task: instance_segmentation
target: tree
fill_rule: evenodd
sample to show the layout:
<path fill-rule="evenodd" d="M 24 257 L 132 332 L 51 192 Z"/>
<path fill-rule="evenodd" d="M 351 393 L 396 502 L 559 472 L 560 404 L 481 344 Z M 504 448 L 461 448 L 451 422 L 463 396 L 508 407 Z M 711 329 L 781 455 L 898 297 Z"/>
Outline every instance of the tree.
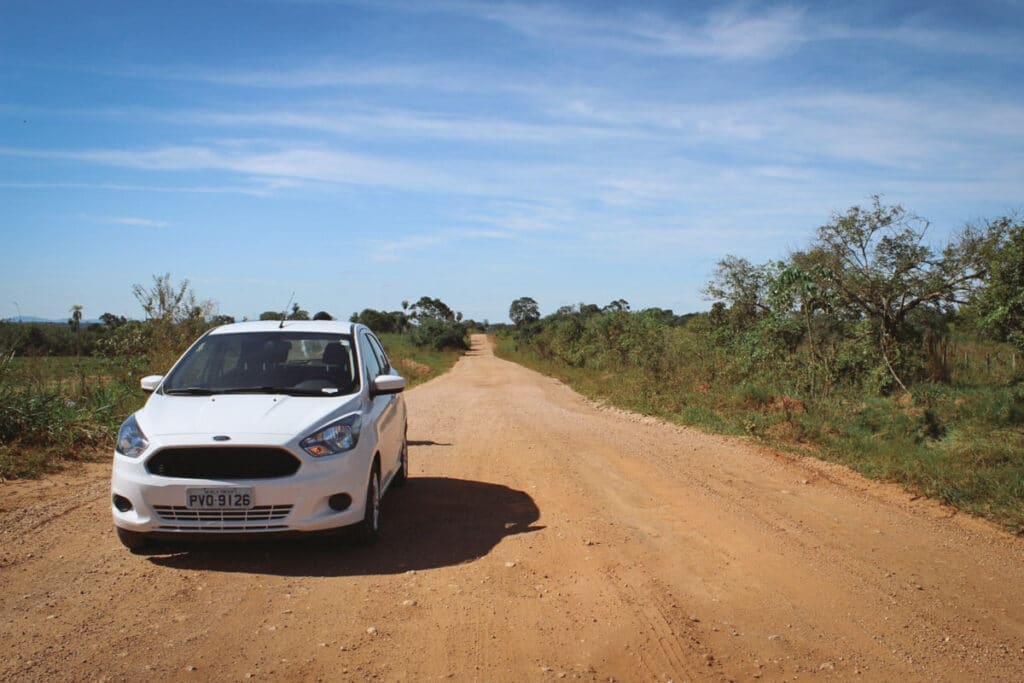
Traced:
<path fill-rule="evenodd" d="M 71 314 L 71 317 L 68 322 L 73 332 L 77 334 L 79 332 L 83 309 L 83 306 L 77 304 L 72 306 L 70 310 Z"/>
<path fill-rule="evenodd" d="M 728 255 L 717 264 L 712 280 L 703 289 L 706 298 L 725 303 L 729 310 L 729 317 L 735 326 L 741 329 L 749 327 L 761 317 L 771 311 L 768 301 L 769 290 L 772 273 L 772 266 L 768 264 L 756 266 L 744 258 Z"/>
<path fill-rule="evenodd" d="M 927 221 L 908 212 L 900 205 L 885 206 L 876 194 L 868 208 L 854 206 L 842 214 L 834 214 L 832 223 L 819 227 L 816 240 L 807 253 L 795 255 L 794 259 L 807 266 L 804 272 L 816 274 L 819 281 L 815 283 L 840 308 L 873 323 L 882 360 L 895 383 L 906 390 L 900 366 L 901 341 L 908 330 L 908 316 L 919 307 L 940 307 L 963 302 L 967 293 L 986 273 L 985 260 L 998 231 L 980 231 L 968 228 L 947 245 L 939 258 L 924 241 L 929 225 Z"/>
<path fill-rule="evenodd" d="M 538 321 L 540 317 L 539 307 L 536 301 L 530 297 L 522 297 L 513 301 L 510 306 L 509 313 L 509 318 L 517 328 L 524 325 Z"/>
<path fill-rule="evenodd" d="M 298 303 L 293 303 L 291 312 L 290 312 L 287 317 L 288 320 L 309 320 L 309 315 L 308 311 L 302 309 Z"/>
<path fill-rule="evenodd" d="M 407 324 L 407 318 L 404 312 L 400 311 L 387 312 L 366 308 L 362 312 L 351 315 L 350 322 L 363 324 L 378 333 L 401 332 L 404 330 Z"/>
<path fill-rule="evenodd" d="M 161 321 L 167 323 L 178 323 L 188 320 L 201 319 L 213 311 L 215 305 L 207 300 L 199 301 L 190 287 L 189 279 L 184 279 L 178 286 L 172 285 L 170 273 L 159 276 L 153 276 L 153 287 L 147 288 L 137 283 L 132 286 L 132 293 L 143 309 L 148 319 Z"/>
<path fill-rule="evenodd" d="M 71 307 L 70 311 L 72 315 L 68 322 L 71 327 L 74 334 L 76 355 L 80 355 L 80 340 L 79 333 L 83 309 L 82 305 L 75 304 Z"/>
<path fill-rule="evenodd" d="M 125 324 L 128 322 L 126 316 L 118 316 L 109 312 L 104 312 L 99 319 L 108 328 L 113 329 Z"/>
<path fill-rule="evenodd" d="M 630 311 L 630 304 L 624 299 L 618 299 L 611 302 L 602 309 L 603 312 L 617 313 L 628 312 Z"/>
<path fill-rule="evenodd" d="M 989 224 L 984 232 L 996 235 L 997 241 L 988 259 L 989 269 L 984 287 L 978 291 L 973 303 L 979 327 L 995 339 L 1011 343 L 1024 350 L 1024 223 L 1005 217 Z"/>
<path fill-rule="evenodd" d="M 410 339 L 418 346 L 439 349 L 447 348 L 458 349 L 466 349 L 467 325 L 462 322 L 462 314 L 454 312 L 449 306 L 439 299 L 424 296 L 408 308 L 412 321 Z M 396 312 L 404 326 L 406 318 L 405 314 Z"/>
<path fill-rule="evenodd" d="M 419 320 L 426 319 L 433 319 L 447 321 L 456 321 L 456 315 L 454 311 L 440 299 L 423 296 L 415 303 L 411 305 L 410 310 L 413 317 Z"/>
<path fill-rule="evenodd" d="M 334 320 L 333 316 L 326 312 L 321 310 L 316 313 L 313 317 L 313 320 Z"/>
<path fill-rule="evenodd" d="M 259 315 L 259 320 L 264 321 L 272 320 L 273 321 L 285 320 L 286 318 L 285 314 L 281 312 L 273 311 L 265 311 Z"/>

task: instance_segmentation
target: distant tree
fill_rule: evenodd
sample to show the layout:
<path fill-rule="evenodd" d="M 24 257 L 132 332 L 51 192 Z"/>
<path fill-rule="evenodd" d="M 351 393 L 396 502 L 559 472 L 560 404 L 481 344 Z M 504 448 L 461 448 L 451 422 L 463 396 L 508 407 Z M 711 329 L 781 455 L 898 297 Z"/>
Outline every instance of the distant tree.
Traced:
<path fill-rule="evenodd" d="M 519 297 L 510 304 L 509 317 L 513 324 L 519 327 L 540 320 L 540 313 L 538 303 L 531 297 Z"/>
<path fill-rule="evenodd" d="M 595 304 L 587 304 L 582 302 L 574 305 L 567 305 L 559 307 L 553 315 L 557 318 L 559 317 L 576 316 L 589 317 L 597 314 L 601 312 L 601 308 Z"/>
<path fill-rule="evenodd" d="M 70 310 L 72 315 L 68 322 L 74 334 L 76 355 L 80 355 L 81 344 L 79 334 L 83 311 L 83 307 L 77 304 L 72 306 Z"/>
<path fill-rule="evenodd" d="M 209 323 L 212 325 L 217 326 L 235 323 L 236 321 L 234 317 L 229 315 L 222 315 L 215 315 L 210 318 Z"/>
<path fill-rule="evenodd" d="M 410 310 L 413 317 L 419 320 L 426 319 L 430 319 L 452 321 L 456 321 L 456 314 L 449 306 L 439 299 L 423 296 L 415 303 L 411 305 Z"/>
<path fill-rule="evenodd" d="M 301 309 L 299 303 L 294 303 L 290 312 L 287 317 L 288 320 L 309 320 L 309 315 L 308 311 Z"/>
<path fill-rule="evenodd" d="M 72 306 L 70 310 L 71 314 L 71 317 L 68 322 L 73 332 L 77 334 L 79 331 L 82 318 L 83 309 L 82 305 L 77 304 Z"/>
<path fill-rule="evenodd" d="M 369 327 L 377 333 L 396 333 L 404 331 L 407 325 L 407 317 L 404 312 L 400 311 L 387 312 L 366 308 L 362 312 L 351 315 L 350 322 L 363 324 Z"/>
<path fill-rule="evenodd" d="M 118 327 L 127 323 L 127 318 L 123 316 L 119 316 L 105 311 L 99 318 L 102 323 L 108 328 L 112 329 Z"/>
<path fill-rule="evenodd" d="M 153 285 L 148 288 L 139 284 L 132 285 L 132 293 L 143 309 L 148 319 L 161 321 L 167 323 L 175 323 L 203 318 L 213 310 L 214 304 L 209 300 L 199 301 L 190 287 L 189 280 L 185 278 L 178 286 L 171 283 L 171 277 L 168 273 L 160 276 L 153 276 Z"/>
<path fill-rule="evenodd" d="M 259 320 L 264 321 L 277 321 L 287 319 L 284 313 L 276 311 L 265 311 L 259 315 Z"/>
<path fill-rule="evenodd" d="M 334 319 L 330 314 L 325 311 L 319 311 L 313 316 L 313 320 L 327 320 L 329 321 Z"/>
<path fill-rule="evenodd" d="M 630 308 L 629 302 L 623 299 L 618 299 L 611 302 L 602 309 L 602 311 L 615 313 L 620 312 L 628 312 Z"/>
<path fill-rule="evenodd" d="M 412 324 L 408 326 L 408 320 L 404 313 L 397 313 L 401 316 L 402 328 L 410 327 L 410 337 L 413 343 L 419 346 L 440 349 L 446 348 L 459 349 L 467 349 L 466 338 L 468 325 L 462 322 L 462 313 L 454 311 L 440 299 L 424 296 L 407 308 L 408 312 L 412 319 Z"/>

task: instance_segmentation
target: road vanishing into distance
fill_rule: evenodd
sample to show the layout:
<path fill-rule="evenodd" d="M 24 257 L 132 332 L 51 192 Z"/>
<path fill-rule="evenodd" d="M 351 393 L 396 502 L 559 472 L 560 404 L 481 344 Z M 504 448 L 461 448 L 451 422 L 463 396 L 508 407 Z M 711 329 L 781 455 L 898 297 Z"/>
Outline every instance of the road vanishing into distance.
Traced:
<path fill-rule="evenodd" d="M 447 374 L 407 392 L 412 480 L 385 497 L 382 540 L 373 548 L 357 548 L 332 540 L 158 547 L 149 555 L 131 555 L 115 539 L 109 511 L 109 464 L 96 464 L 41 480 L 0 483 L 0 681 L 62 680 L 585 681 L 724 681 L 737 680 L 1024 681 L 1024 540 L 892 485 L 865 480 L 841 467 L 774 452 L 742 439 L 710 435 L 594 404 L 552 379 L 494 357 L 486 337 L 476 336 L 471 351 Z"/>

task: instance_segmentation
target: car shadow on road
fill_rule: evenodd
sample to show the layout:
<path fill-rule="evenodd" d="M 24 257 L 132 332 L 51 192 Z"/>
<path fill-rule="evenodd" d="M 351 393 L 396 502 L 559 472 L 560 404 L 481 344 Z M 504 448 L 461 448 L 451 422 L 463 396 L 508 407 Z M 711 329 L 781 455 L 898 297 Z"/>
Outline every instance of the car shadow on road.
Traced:
<path fill-rule="evenodd" d="M 186 570 L 320 577 L 391 574 L 456 565 L 477 559 L 487 554 L 505 537 L 544 529 L 534 524 L 541 515 L 533 499 L 524 492 L 497 484 L 442 477 L 413 477 L 405 488 L 389 490 L 382 503 L 382 531 L 378 543 L 366 548 L 355 546 L 343 536 L 316 537 L 267 541 L 252 539 L 243 541 L 158 544 L 147 560 L 157 565 Z"/>

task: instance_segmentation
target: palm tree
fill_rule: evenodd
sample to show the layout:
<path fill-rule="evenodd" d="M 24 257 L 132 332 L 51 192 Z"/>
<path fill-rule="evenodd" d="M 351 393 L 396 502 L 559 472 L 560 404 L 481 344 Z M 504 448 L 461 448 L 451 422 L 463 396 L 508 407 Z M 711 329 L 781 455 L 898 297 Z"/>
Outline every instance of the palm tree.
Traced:
<path fill-rule="evenodd" d="M 76 304 L 71 307 L 70 311 L 72 315 L 68 322 L 72 329 L 76 334 L 79 330 L 80 324 L 82 317 L 83 306 Z"/>
<path fill-rule="evenodd" d="M 71 307 L 70 311 L 72 315 L 68 322 L 75 336 L 75 340 L 76 356 L 79 355 L 80 349 L 80 343 L 78 334 L 82 317 L 83 306 L 76 304 Z"/>

